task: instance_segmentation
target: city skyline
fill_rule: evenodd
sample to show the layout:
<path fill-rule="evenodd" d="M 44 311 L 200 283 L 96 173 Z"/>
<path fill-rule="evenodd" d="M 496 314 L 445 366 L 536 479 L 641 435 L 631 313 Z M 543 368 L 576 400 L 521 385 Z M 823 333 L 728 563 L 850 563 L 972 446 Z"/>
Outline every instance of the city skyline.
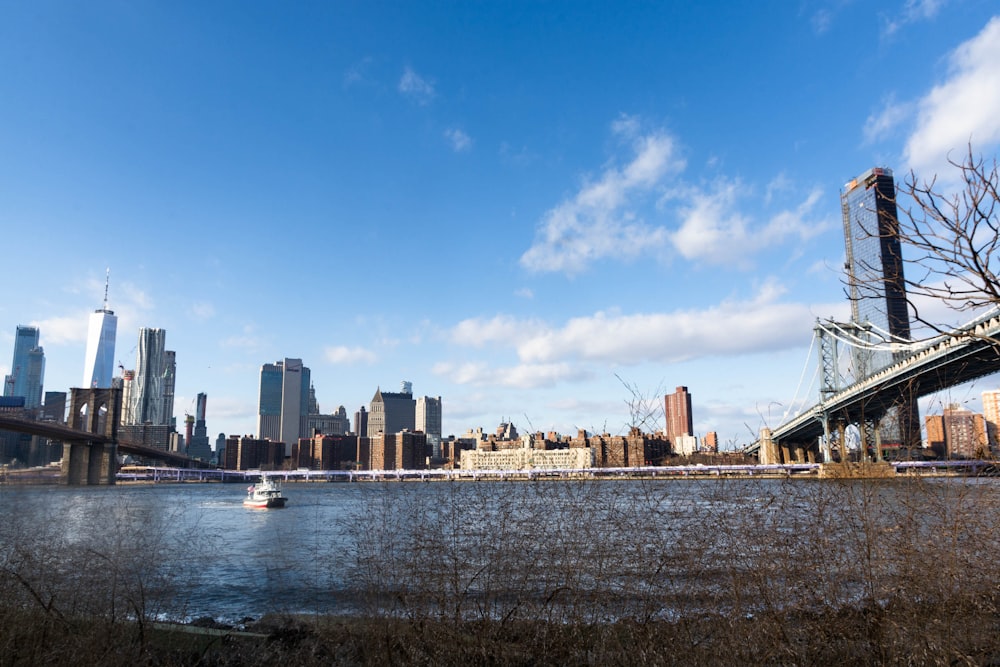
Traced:
<path fill-rule="evenodd" d="M 39 327 L 46 360 L 45 389 L 62 392 L 80 382 L 90 316 L 101 303 L 118 319 L 114 365 L 129 366 L 140 327 L 168 330 L 178 358 L 173 416 L 180 425 L 200 392 L 212 396 L 208 433 L 249 434 L 256 430 L 258 373 L 264 361 L 294 356 L 310 366 L 321 410 L 367 406 L 374 389 L 412 380 L 418 394 L 443 397 L 443 434 L 494 425 L 507 415 L 523 431 L 626 432 L 635 403 L 658 403 L 677 384 L 690 387 L 696 435 L 717 431 L 720 447 L 746 441 L 817 395 L 805 392 L 816 365 L 809 348 L 815 318 L 848 319 L 839 195 L 848 179 L 875 165 L 948 184 L 947 158 L 960 159 L 968 146 L 990 158 L 1000 142 L 1000 20 L 987 2 L 901 2 L 872 6 L 831 2 L 775 13 L 748 5 L 548 5 L 244 7 L 179 4 L 159 7 L 9 5 L 4 10 L 0 96 L 18 102 L 0 108 L 1 180 L 0 214 L 16 252 L 6 258 L 12 275 L 29 276 L 0 305 L 0 373 L 8 374 L 17 325 Z M 981 391 L 997 385 L 993 377 L 929 402 L 978 404 Z"/>

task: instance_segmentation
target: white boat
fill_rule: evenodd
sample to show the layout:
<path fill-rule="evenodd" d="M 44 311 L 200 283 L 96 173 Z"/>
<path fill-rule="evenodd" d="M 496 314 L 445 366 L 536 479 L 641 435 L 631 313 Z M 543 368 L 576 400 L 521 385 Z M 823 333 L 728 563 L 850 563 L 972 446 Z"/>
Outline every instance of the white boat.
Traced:
<path fill-rule="evenodd" d="M 247 488 L 247 496 L 242 503 L 247 507 L 260 508 L 282 508 L 288 500 L 282 496 L 279 483 L 275 480 L 266 476 L 262 476 L 261 481 Z"/>

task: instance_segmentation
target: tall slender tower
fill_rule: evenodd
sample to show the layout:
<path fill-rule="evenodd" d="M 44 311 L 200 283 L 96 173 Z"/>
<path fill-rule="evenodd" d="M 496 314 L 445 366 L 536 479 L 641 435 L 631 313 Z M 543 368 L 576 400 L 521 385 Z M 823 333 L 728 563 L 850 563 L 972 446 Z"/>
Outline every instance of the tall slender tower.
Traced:
<path fill-rule="evenodd" d="M 846 249 L 846 271 L 853 319 L 872 343 L 906 342 L 911 340 L 910 324 L 897 213 L 895 185 L 891 169 L 877 167 L 868 170 L 846 184 L 841 195 L 842 214 Z M 920 426 L 917 396 L 901 395 L 895 407 L 889 410 L 881 422 L 881 437 L 883 446 L 901 445 L 912 446 L 920 441 Z M 854 378 L 859 381 L 867 378 L 898 361 L 906 353 L 894 353 L 887 350 L 868 350 L 855 347 L 852 351 Z"/>
<path fill-rule="evenodd" d="M 666 428 L 665 435 L 672 444 L 676 436 L 693 435 L 693 423 L 691 403 L 691 397 L 686 386 L 678 386 L 673 394 L 665 395 L 664 405 Z"/>
<path fill-rule="evenodd" d="M 165 345 L 165 330 L 156 328 L 140 328 L 135 373 L 131 395 L 131 414 L 134 423 L 159 425 L 168 424 L 169 416 L 165 416 L 164 392 L 165 377 L 169 371 L 167 363 Z"/>
<path fill-rule="evenodd" d="M 111 388 L 114 368 L 114 356 L 117 322 L 117 317 L 108 307 L 108 290 L 110 269 L 107 270 L 103 308 L 94 311 L 90 316 L 82 388 Z"/>
<path fill-rule="evenodd" d="M 841 200 L 846 249 L 846 266 L 852 318 L 856 324 L 871 327 L 870 335 L 875 342 L 881 340 L 903 342 L 910 340 L 910 323 L 906 296 L 903 264 L 898 225 L 895 187 L 891 169 L 874 167 L 846 184 Z M 855 374 L 858 380 L 864 379 L 894 363 L 893 354 L 887 351 L 854 350 Z"/>
<path fill-rule="evenodd" d="M 988 445 L 992 448 L 996 448 L 1000 441 L 1000 390 L 987 390 L 982 393 L 982 400 L 983 414 L 987 429 L 988 439 Z"/>
<path fill-rule="evenodd" d="M 44 373 L 44 351 L 39 345 L 39 330 L 35 327 L 18 325 L 16 330 L 11 374 L 5 377 L 3 396 L 19 396 L 25 398 L 25 407 L 31 409 L 37 408 L 41 406 L 42 389 Z"/>

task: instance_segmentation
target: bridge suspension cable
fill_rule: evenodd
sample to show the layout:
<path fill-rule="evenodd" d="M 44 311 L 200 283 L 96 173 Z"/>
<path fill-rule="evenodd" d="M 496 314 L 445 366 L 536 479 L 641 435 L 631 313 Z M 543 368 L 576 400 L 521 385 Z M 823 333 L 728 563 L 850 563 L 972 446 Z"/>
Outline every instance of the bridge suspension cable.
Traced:
<path fill-rule="evenodd" d="M 816 341 L 816 336 L 812 336 L 810 345 L 796 389 L 792 400 L 786 407 L 780 423 L 786 423 L 790 412 L 794 406 L 798 405 L 803 382 L 807 369 L 811 363 L 813 351 Z M 813 376 L 809 386 L 806 391 L 812 388 L 819 371 L 819 365 L 812 364 L 814 368 Z"/>

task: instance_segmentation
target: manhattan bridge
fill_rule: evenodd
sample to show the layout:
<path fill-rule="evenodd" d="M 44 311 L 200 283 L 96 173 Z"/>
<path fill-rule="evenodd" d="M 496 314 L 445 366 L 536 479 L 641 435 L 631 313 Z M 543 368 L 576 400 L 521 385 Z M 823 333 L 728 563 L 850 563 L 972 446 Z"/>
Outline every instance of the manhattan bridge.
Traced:
<path fill-rule="evenodd" d="M 846 254 L 846 287 L 851 306 L 850 322 L 816 321 L 813 341 L 818 348 L 820 385 L 818 402 L 772 430 L 765 428 L 749 450 L 758 454 L 762 463 L 800 462 L 821 456 L 824 461 L 834 460 L 834 448 L 843 460 L 847 453 L 846 433 L 851 432 L 861 456 L 882 460 L 886 449 L 903 455 L 920 445 L 921 437 L 917 399 L 1000 371 L 1000 308 L 994 308 L 964 325 L 915 342 L 912 337 L 897 213 L 895 184 L 890 168 L 873 168 L 847 183 L 841 196 Z"/>

